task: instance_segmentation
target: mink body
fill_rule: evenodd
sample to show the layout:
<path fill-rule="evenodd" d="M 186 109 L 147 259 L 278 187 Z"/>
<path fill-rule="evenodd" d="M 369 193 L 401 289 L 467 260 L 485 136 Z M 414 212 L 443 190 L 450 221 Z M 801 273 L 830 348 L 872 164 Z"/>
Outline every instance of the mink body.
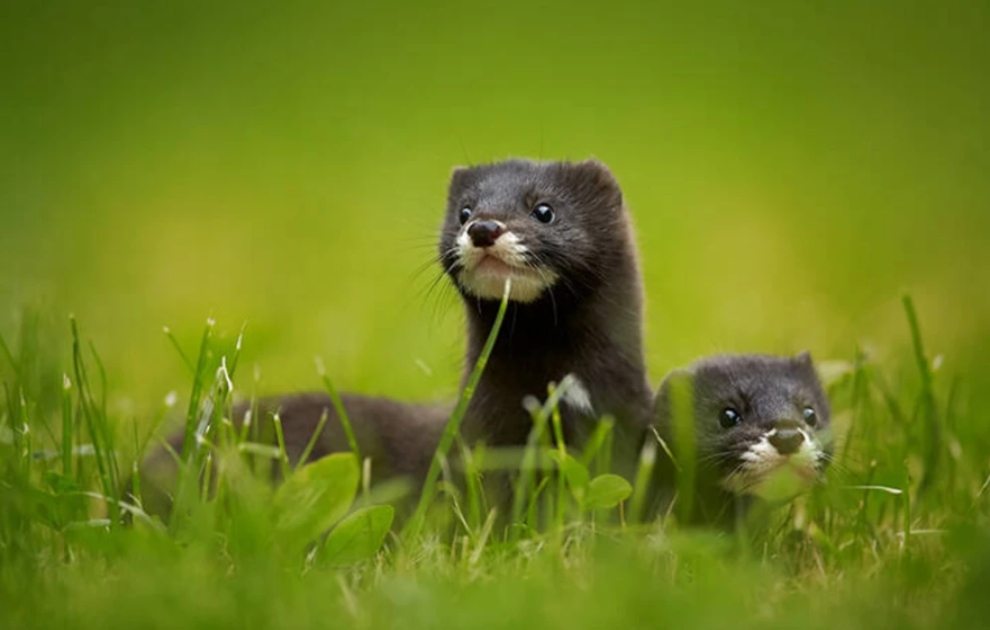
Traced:
<path fill-rule="evenodd" d="M 373 482 L 396 477 L 419 479 L 424 476 L 452 407 L 444 404 L 420 404 L 406 403 L 387 398 L 343 393 L 341 398 L 362 457 L 371 459 L 371 476 Z M 234 425 L 240 428 L 246 417 L 250 418 L 249 439 L 275 445 L 273 415 L 277 412 L 281 422 L 287 457 L 293 466 L 298 462 L 317 429 L 324 413 L 327 417 L 307 461 L 312 461 L 335 452 L 350 451 L 350 446 L 340 418 L 330 397 L 324 393 L 301 393 L 259 399 L 257 406 L 257 417 L 251 419 L 247 402 L 235 405 L 232 411 Z M 158 448 L 142 463 L 143 487 L 143 502 L 147 512 L 163 516 L 169 514 L 176 471 L 174 459 L 164 448 Z M 170 435 L 167 441 L 172 450 L 179 453 L 183 440 L 182 430 Z M 279 466 L 271 466 L 272 473 L 278 475 Z"/>

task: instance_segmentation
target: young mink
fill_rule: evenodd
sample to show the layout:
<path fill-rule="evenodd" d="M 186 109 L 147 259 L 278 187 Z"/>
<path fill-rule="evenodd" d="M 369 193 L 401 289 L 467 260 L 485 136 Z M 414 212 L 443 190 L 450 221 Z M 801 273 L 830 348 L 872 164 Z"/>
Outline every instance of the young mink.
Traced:
<path fill-rule="evenodd" d="M 642 290 L 632 230 L 618 184 L 605 165 L 592 160 L 576 163 L 513 160 L 455 170 L 450 183 L 446 214 L 440 234 L 439 259 L 464 301 L 468 331 L 463 385 L 476 362 L 495 319 L 507 279 L 511 280 L 510 306 L 493 351 L 461 427 L 470 444 L 481 440 L 493 446 L 522 446 L 526 441 L 532 421 L 522 402 L 527 395 L 546 398 L 547 385 L 573 373 L 577 380 L 560 405 L 567 441 L 577 441 L 594 427 L 592 421 L 608 413 L 617 419 L 616 432 L 632 444 L 651 420 L 652 393 L 647 380 L 642 345 Z M 423 478 L 452 407 L 409 404 L 388 399 L 346 394 L 342 396 L 362 453 L 372 456 L 373 478 L 397 475 Z M 262 400 L 262 416 L 279 409 L 288 453 L 293 461 L 300 455 L 324 412 L 329 417 L 311 457 L 348 449 L 333 403 L 325 394 L 299 394 Z M 239 421 L 247 407 L 235 409 L 235 420 Z"/>
<path fill-rule="evenodd" d="M 684 446 L 693 439 L 695 474 L 693 511 L 687 518 L 688 522 L 732 525 L 756 498 L 773 502 L 791 498 L 820 478 L 831 456 L 830 407 L 809 354 L 805 352 L 791 358 L 756 355 L 721 355 L 700 360 L 684 370 L 677 370 L 665 379 L 658 392 L 655 403 L 655 429 L 673 453 L 676 465 L 664 454 L 659 454 L 655 478 L 655 506 L 663 510 L 673 498 L 677 474 L 684 474 L 690 449 Z M 673 410 L 680 408 L 676 392 L 689 392 L 694 417 L 683 417 Z M 677 430 L 682 420 L 687 433 Z"/>

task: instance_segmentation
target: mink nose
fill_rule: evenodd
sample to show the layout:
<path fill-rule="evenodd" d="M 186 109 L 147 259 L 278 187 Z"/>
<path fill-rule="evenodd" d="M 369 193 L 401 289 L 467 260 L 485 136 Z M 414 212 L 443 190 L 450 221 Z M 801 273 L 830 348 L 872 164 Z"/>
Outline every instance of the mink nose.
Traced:
<path fill-rule="evenodd" d="M 495 244 L 495 242 L 504 231 L 503 225 L 494 221 L 477 221 L 468 227 L 467 232 L 472 241 L 473 245 L 477 247 L 489 247 Z"/>
<path fill-rule="evenodd" d="M 782 455 L 790 455 L 796 452 L 805 440 L 804 434 L 797 427 L 784 425 L 785 426 L 778 425 L 773 434 L 768 437 L 770 444 Z"/>

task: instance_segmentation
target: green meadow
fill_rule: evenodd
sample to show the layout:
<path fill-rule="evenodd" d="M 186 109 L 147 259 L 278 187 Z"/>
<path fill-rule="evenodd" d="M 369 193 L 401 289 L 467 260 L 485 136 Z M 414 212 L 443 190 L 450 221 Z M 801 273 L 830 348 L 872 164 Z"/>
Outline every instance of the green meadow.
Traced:
<path fill-rule="evenodd" d="M 505 627 L 986 627 L 990 618 L 990 326 L 990 6 L 979 2 L 490 3 L 15 2 L 0 7 L 0 609 L 0 627 L 358 627 L 366 628 Z M 364 490 L 361 467 L 348 455 L 312 462 L 275 488 L 250 471 L 249 461 L 288 469 L 278 450 L 257 453 L 223 420 L 232 399 L 328 387 L 315 358 L 336 389 L 422 401 L 457 401 L 464 333 L 460 302 L 434 259 L 450 169 L 511 157 L 605 161 L 619 180 L 635 223 L 646 292 L 646 342 L 651 381 L 699 357 L 719 352 L 812 353 L 829 388 L 838 454 L 820 488 L 769 514 L 761 526 L 730 533 L 680 527 L 674 518 L 642 523 L 598 456 L 573 452 L 583 482 L 542 470 L 524 489 L 522 517 L 503 529 L 471 487 L 464 494 L 441 478 L 419 519 L 392 521 L 391 494 Z M 121 493 L 136 460 L 165 434 L 207 417 L 219 428 L 192 459 L 219 464 L 210 494 L 192 477 L 183 481 L 186 518 L 157 522 Z M 552 404 L 538 420 L 552 428 Z"/>

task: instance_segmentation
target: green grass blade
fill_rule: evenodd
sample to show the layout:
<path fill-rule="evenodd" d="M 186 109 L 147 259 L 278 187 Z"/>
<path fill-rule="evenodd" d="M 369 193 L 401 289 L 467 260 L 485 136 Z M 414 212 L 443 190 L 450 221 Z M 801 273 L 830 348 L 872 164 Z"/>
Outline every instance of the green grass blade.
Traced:
<path fill-rule="evenodd" d="M 653 470 L 656 462 L 657 448 L 657 441 L 646 439 L 641 451 L 628 512 L 630 521 L 634 523 L 642 522 L 644 505 L 653 475 Z"/>
<path fill-rule="evenodd" d="M 579 460 L 585 467 L 590 468 L 591 464 L 608 440 L 614 425 L 614 421 L 610 417 L 606 416 L 600 419 L 593 432 L 580 455 Z"/>
<path fill-rule="evenodd" d="M 62 436 L 61 440 L 62 470 L 64 476 L 68 479 L 72 477 L 73 422 L 72 401 L 71 389 L 72 385 L 69 376 L 63 373 L 62 404 Z"/>
<path fill-rule="evenodd" d="M 98 415 L 101 419 L 100 428 L 103 434 L 103 441 L 107 448 L 107 466 L 113 494 L 110 496 L 119 500 L 120 479 L 119 468 L 114 446 L 115 437 L 109 423 L 109 416 L 107 410 L 107 380 L 105 367 L 91 340 L 88 345 L 100 379 L 100 395 Z"/>
<path fill-rule="evenodd" d="M 553 519 L 555 535 L 559 536 L 563 531 L 567 496 L 565 478 L 562 470 L 558 469 L 556 488 L 556 498 Z M 551 418 L 552 427 L 557 445 L 560 461 L 564 462 L 567 457 L 567 450 L 563 432 L 561 412 L 558 405 L 554 407 Z M 553 396 L 553 388 L 548 392 Z"/>
<path fill-rule="evenodd" d="M 276 412 L 273 416 L 273 422 L 276 435 L 279 452 L 279 461 L 282 471 L 283 479 L 288 479 L 291 472 L 291 468 L 289 462 L 280 415 Z"/>
<path fill-rule="evenodd" d="M 23 388 L 19 390 L 18 402 L 18 428 L 17 430 L 20 435 L 20 441 L 21 458 L 24 468 L 23 474 L 25 479 L 30 479 L 30 473 L 32 446 L 32 438 L 29 421 L 27 402 Z"/>
<path fill-rule="evenodd" d="M 468 447 L 462 438 L 458 434 L 457 443 L 464 469 L 465 483 L 465 490 L 470 531 L 474 531 L 481 526 L 481 520 L 483 511 L 484 493 L 481 482 L 481 478 L 474 452 Z"/>
<path fill-rule="evenodd" d="M 114 476 L 116 466 L 112 443 L 112 435 L 109 430 L 105 407 L 98 406 L 93 397 L 83 357 L 81 340 L 77 323 L 74 317 L 70 317 L 73 365 L 77 387 L 77 396 L 78 406 L 95 452 L 95 460 L 104 495 L 116 499 L 119 492 Z M 116 501 L 110 501 L 108 506 L 111 528 L 119 525 L 120 508 Z"/>
<path fill-rule="evenodd" d="M 193 374 L 194 378 L 187 413 L 182 446 L 180 453 L 183 459 L 188 462 L 192 460 L 192 455 L 195 444 L 195 435 L 197 427 L 198 413 L 202 395 L 204 375 L 207 363 L 209 344 L 215 324 L 213 320 L 209 319 L 203 333 L 196 365 Z"/>
<path fill-rule="evenodd" d="M 921 379 L 921 393 L 920 410 L 923 415 L 927 435 L 922 442 L 926 447 L 924 458 L 925 465 L 917 490 L 919 497 L 930 488 L 935 479 L 940 462 L 942 447 L 942 434 L 938 408 L 935 398 L 931 366 L 924 352 L 919 322 L 913 301 L 909 295 L 903 295 L 902 300 L 910 328 L 914 354 Z"/>
<path fill-rule="evenodd" d="M 677 476 L 677 501 L 676 510 L 679 522 L 684 523 L 690 522 L 693 516 L 695 487 L 697 470 L 697 448 L 693 401 L 693 383 L 689 374 L 670 376 L 670 397 L 672 408 L 673 437 L 674 449 L 678 454 L 680 470 Z"/>
<path fill-rule="evenodd" d="M 20 380 L 20 376 L 19 364 L 10 350 L 8 345 L 2 335 L 0 335 L 0 349 L 14 371 L 18 380 Z"/>
<path fill-rule="evenodd" d="M 495 321 L 455 408 L 445 428 L 438 446 L 434 453 L 416 509 L 404 532 L 411 538 L 419 534 L 425 521 L 426 511 L 433 498 L 442 462 L 447 455 L 458 433 L 469 403 L 484 371 L 502 325 L 508 305 L 511 286 L 511 280 L 507 280 L 502 300 Z"/>
<path fill-rule="evenodd" d="M 304 466 L 312 452 L 323 429 L 328 419 L 328 410 L 324 409 L 317 426 L 314 431 L 296 465 L 296 469 Z"/>
<path fill-rule="evenodd" d="M 170 341 L 182 360 L 184 364 L 192 375 L 196 375 L 196 369 L 195 367 L 187 355 L 186 355 L 178 341 L 168 326 L 163 326 L 163 332 Z"/>
<path fill-rule="evenodd" d="M 351 422 L 339 394 L 328 375 L 323 362 L 320 358 L 316 359 L 317 370 L 323 381 L 326 390 L 332 401 L 345 434 L 350 448 L 359 462 L 362 461 L 360 450 Z"/>
<path fill-rule="evenodd" d="M 514 495 L 512 511 L 512 523 L 517 525 L 520 521 L 528 495 L 532 493 L 535 482 L 535 466 L 541 439 L 552 415 L 558 408 L 563 397 L 574 384 L 576 379 L 571 375 L 566 375 L 558 386 L 549 385 L 549 396 L 542 407 L 534 407 L 531 411 L 534 421 L 525 447 L 521 469 Z M 563 444 L 563 436 L 561 431 L 560 443 Z M 513 532 L 518 532 L 518 528 L 513 528 Z"/>

